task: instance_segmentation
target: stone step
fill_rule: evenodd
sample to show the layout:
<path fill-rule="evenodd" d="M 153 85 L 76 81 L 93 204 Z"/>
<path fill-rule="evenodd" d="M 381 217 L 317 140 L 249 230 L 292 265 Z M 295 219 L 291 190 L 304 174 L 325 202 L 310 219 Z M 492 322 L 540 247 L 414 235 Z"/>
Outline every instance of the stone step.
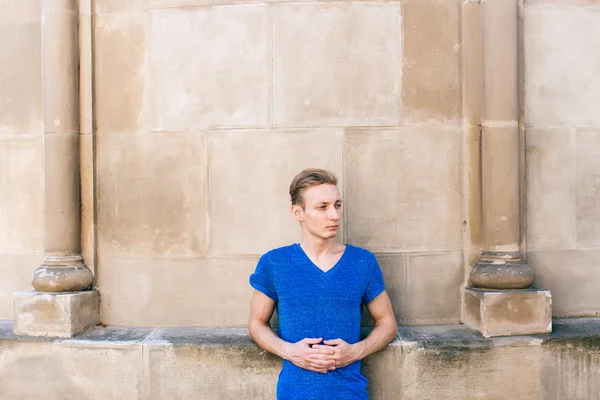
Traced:
<path fill-rule="evenodd" d="M 110 327 L 95 327 L 80 336 L 69 339 L 32 338 L 15 336 L 11 321 L 0 321 L 0 400 L 117 400 L 227 399 L 242 400 L 273 400 L 280 360 L 259 349 L 249 338 L 245 329 Z M 363 361 L 364 371 L 370 381 L 369 389 L 373 400 L 426 399 L 462 400 L 467 399 L 557 399 L 600 399 L 600 319 L 566 319 L 554 321 L 554 332 L 548 335 L 508 337 L 487 339 L 462 325 L 438 326 L 400 326 L 398 336 L 385 350 Z"/>

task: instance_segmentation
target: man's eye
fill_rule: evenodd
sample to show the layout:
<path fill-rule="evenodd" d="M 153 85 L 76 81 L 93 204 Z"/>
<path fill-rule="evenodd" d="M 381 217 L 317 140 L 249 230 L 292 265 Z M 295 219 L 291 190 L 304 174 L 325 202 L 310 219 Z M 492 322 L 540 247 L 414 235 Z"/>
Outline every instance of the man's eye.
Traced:
<path fill-rule="evenodd" d="M 336 203 L 335 208 L 340 209 L 342 206 L 342 204 L 337 204 Z"/>

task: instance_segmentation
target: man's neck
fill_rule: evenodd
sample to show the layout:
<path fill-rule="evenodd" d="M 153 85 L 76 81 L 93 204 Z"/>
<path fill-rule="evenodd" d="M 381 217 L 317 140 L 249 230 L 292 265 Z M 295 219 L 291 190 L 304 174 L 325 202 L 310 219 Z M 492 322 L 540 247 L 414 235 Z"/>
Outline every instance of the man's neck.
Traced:
<path fill-rule="evenodd" d="M 324 239 L 312 237 L 307 237 L 303 235 L 300 242 L 300 245 L 304 251 L 309 257 L 313 258 L 318 259 L 323 256 L 334 253 L 340 245 L 336 242 L 334 238 L 328 239 Z"/>

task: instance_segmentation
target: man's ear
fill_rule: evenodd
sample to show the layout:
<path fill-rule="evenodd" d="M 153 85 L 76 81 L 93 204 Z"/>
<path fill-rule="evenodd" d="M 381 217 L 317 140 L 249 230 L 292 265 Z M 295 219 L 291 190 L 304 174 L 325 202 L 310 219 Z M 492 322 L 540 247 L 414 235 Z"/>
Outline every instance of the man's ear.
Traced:
<path fill-rule="evenodd" d="M 297 221 L 302 222 L 303 220 L 303 210 L 300 206 L 296 205 L 292 205 L 291 207 L 291 211 L 293 215 L 296 219 Z"/>

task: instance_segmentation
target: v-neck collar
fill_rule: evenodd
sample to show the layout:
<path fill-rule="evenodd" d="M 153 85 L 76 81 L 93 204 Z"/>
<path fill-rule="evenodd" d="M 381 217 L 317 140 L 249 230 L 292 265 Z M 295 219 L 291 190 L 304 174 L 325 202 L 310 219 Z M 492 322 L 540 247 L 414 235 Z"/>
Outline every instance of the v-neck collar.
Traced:
<path fill-rule="evenodd" d="M 317 266 L 308 256 L 302 248 L 299 243 L 295 243 L 294 246 L 299 254 L 301 255 L 305 262 L 309 264 L 319 272 L 323 274 L 327 274 L 338 267 L 342 262 L 346 256 L 351 246 L 345 243 L 345 248 L 343 253 L 338 261 L 329 269 L 325 271 Z"/>

